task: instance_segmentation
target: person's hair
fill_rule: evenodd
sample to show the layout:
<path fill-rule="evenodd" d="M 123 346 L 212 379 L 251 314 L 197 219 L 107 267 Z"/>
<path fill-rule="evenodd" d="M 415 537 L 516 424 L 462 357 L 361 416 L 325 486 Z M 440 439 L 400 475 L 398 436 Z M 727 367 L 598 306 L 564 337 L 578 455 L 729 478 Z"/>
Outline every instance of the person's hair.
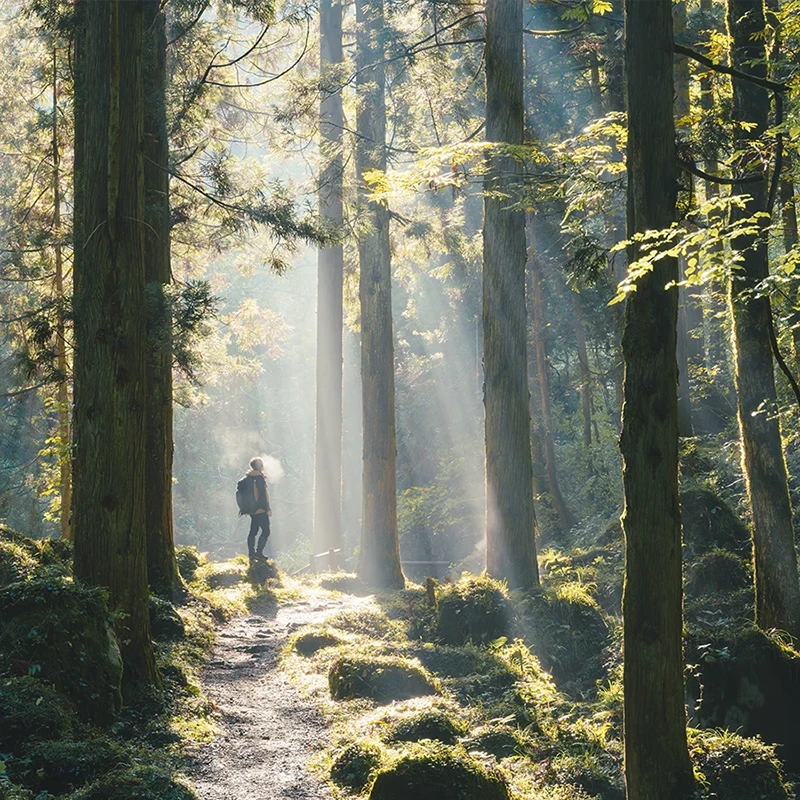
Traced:
<path fill-rule="evenodd" d="M 263 471 L 264 464 L 262 459 L 258 457 L 254 457 L 249 463 L 251 468 L 256 471 Z"/>

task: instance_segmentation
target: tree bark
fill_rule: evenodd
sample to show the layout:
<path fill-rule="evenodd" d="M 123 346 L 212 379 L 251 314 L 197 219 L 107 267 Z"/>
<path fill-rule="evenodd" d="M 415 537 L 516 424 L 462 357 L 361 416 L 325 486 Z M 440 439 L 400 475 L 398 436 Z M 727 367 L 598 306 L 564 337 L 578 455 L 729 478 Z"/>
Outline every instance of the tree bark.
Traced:
<path fill-rule="evenodd" d="M 344 269 L 343 246 L 322 247 L 318 252 L 316 396 L 316 422 L 315 433 L 313 550 L 317 553 L 341 546 L 342 534 L 341 524 L 343 353 L 343 277 Z M 342 36 L 342 6 L 339 0 L 322 0 L 320 7 L 320 74 L 325 94 L 320 104 L 321 166 L 318 194 L 320 215 L 341 230 L 343 215 L 343 168 L 342 139 L 344 124 L 341 90 L 325 86 L 327 76 L 343 61 Z"/>
<path fill-rule="evenodd" d="M 152 591 L 171 600 L 178 580 L 174 543 L 172 500 L 173 429 L 172 320 L 170 304 L 164 291 L 171 281 L 169 176 L 169 146 L 167 132 L 166 96 L 167 82 L 166 57 L 166 19 L 159 0 L 144 0 L 144 104 L 145 258 L 146 297 L 148 316 L 148 343 L 146 373 L 146 445 L 145 480 L 148 580 Z"/>
<path fill-rule="evenodd" d="M 54 45 L 53 52 L 53 115 L 52 138 L 53 168 L 53 235 L 55 243 L 55 292 L 58 303 L 56 320 L 55 343 L 57 365 L 59 380 L 57 392 L 60 488 L 60 528 L 61 538 L 67 540 L 71 539 L 71 516 L 72 494 L 70 412 L 64 300 L 65 298 L 63 265 L 61 209 L 62 198 L 61 189 L 58 96 L 58 79 L 57 68 L 58 50 Z"/>
<path fill-rule="evenodd" d="M 778 414 L 770 338 L 771 308 L 768 296 L 754 296 L 755 289 L 769 274 L 766 230 L 758 236 L 737 238 L 732 244 L 741 259 L 729 282 L 729 302 L 732 314 L 736 385 L 743 466 L 753 518 L 753 533 L 757 624 L 764 629 L 779 628 L 795 636 L 800 635 L 800 594 L 786 463 L 784 457 Z M 732 222 L 766 210 L 768 187 L 763 165 L 753 157 L 750 146 L 761 137 L 769 126 L 769 97 L 766 89 L 733 78 L 733 120 L 735 127 L 735 148 L 743 152 L 736 166 L 736 176 L 747 175 L 758 180 L 732 189 L 734 193 L 752 197 L 742 209 L 732 208 Z M 728 25 L 731 38 L 731 65 L 766 78 L 765 24 L 762 0 L 728 0 Z M 753 123 L 747 130 L 735 123 Z"/>
<path fill-rule="evenodd" d="M 664 287 L 678 279 L 678 261 L 664 257 L 655 263 L 653 271 L 641 279 L 627 300 L 623 336 L 625 367 L 623 419 L 620 445 L 623 461 L 624 508 L 622 518 L 626 552 L 623 603 L 624 633 L 624 713 L 625 775 L 628 800 L 683 800 L 694 796 L 694 779 L 687 746 L 683 679 L 681 525 L 678 492 L 678 422 L 676 344 L 678 289 Z M 675 219 L 676 167 L 673 103 L 672 21 L 670 0 L 625 0 L 625 44 L 628 109 L 628 234 L 669 227 Z"/>
<path fill-rule="evenodd" d="M 75 330 L 74 384 L 74 568 L 76 577 L 91 585 L 107 587 L 112 609 L 122 613 L 117 622 L 124 663 L 124 682 L 128 690 L 157 680 L 149 626 L 145 513 L 145 404 L 146 314 L 145 310 L 142 40 L 142 5 L 120 0 L 79 0 L 76 6 L 78 21 L 75 43 L 75 195 L 74 302 Z"/>
<path fill-rule="evenodd" d="M 363 423 L 363 498 L 361 542 L 358 575 L 369 585 L 385 588 L 398 588 L 405 584 L 400 565 L 397 520 L 396 475 L 396 443 L 391 283 L 390 217 L 388 205 L 370 200 L 364 182 L 364 173 L 372 169 L 385 171 L 387 163 L 385 140 L 386 130 L 384 49 L 381 39 L 384 27 L 383 0 L 356 0 L 358 92 L 356 162 L 363 228 L 358 241 L 360 273 L 359 292 L 361 316 L 361 356 Z"/>
<path fill-rule="evenodd" d="M 589 366 L 588 352 L 585 333 L 583 312 L 581 307 L 579 295 L 567 287 L 572 307 L 572 326 L 574 331 L 581 379 L 581 394 L 583 425 L 583 444 L 591 463 L 590 449 L 592 444 L 592 387 L 593 383 Z"/>
<path fill-rule="evenodd" d="M 535 539 L 536 524 L 533 501 L 526 339 L 525 274 L 526 252 L 524 211 L 514 209 L 522 165 L 512 159 L 497 155 L 490 157 L 484 200 L 483 287 L 484 379 L 487 514 L 486 521 L 487 572 L 495 577 L 507 579 L 512 588 L 536 588 L 539 584 Z M 523 143 L 524 106 L 523 86 L 522 0 L 488 0 L 486 6 L 486 130 L 488 142 Z"/>

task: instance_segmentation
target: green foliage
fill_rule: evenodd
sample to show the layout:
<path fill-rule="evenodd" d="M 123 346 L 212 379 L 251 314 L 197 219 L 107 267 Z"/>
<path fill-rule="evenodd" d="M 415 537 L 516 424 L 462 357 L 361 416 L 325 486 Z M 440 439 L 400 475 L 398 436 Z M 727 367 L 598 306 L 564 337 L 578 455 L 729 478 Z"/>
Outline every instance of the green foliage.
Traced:
<path fill-rule="evenodd" d="M 752 586 L 752 574 L 750 566 L 741 556 L 722 549 L 713 549 L 703 554 L 688 567 L 685 582 L 685 590 L 688 598 L 721 594 L 746 589 Z"/>
<path fill-rule="evenodd" d="M 508 800 L 509 794 L 505 781 L 499 772 L 468 756 L 463 749 L 431 744 L 413 748 L 390 765 L 378 772 L 369 794 L 370 800 L 401 800 L 408 797 L 413 797 L 419 800 Z"/>
<path fill-rule="evenodd" d="M 368 698 L 383 703 L 432 694 L 437 691 L 435 681 L 414 661 L 404 658 L 388 656 L 369 656 L 345 655 L 335 659 L 329 669 L 327 681 L 332 699 L 343 700 L 357 698 Z"/>
<path fill-rule="evenodd" d="M 57 795 L 85 785 L 122 766 L 130 766 L 130 756 L 122 747 L 104 738 L 85 741 L 72 741 L 68 740 L 36 742 L 27 748 L 18 756 L 7 763 L 8 772 L 11 779 L 39 793 L 43 791 Z"/>
<path fill-rule="evenodd" d="M 177 565 L 180 574 L 184 581 L 190 583 L 195 580 L 198 569 L 204 563 L 204 559 L 195 546 L 179 545 L 175 549 Z"/>
<path fill-rule="evenodd" d="M 749 559 L 751 550 L 750 533 L 721 497 L 709 490 L 701 488 L 692 488 L 681 491 L 681 514 L 683 526 L 683 540 L 685 549 L 691 554 L 699 554 L 707 552 L 715 548 L 727 550 Z"/>
<path fill-rule="evenodd" d="M 196 800 L 195 794 L 184 784 L 176 780 L 168 773 L 152 767 L 136 766 L 130 769 L 120 769 L 108 773 L 95 782 L 75 793 L 72 800 Z"/>
<path fill-rule="evenodd" d="M 28 742 L 33 739 L 47 739 L 67 735 L 72 728 L 72 717 L 58 693 L 48 684 L 30 676 L 3 679 L 0 683 L 0 718 L 4 722 L 0 728 L 0 752 L 17 752 Z"/>
<path fill-rule="evenodd" d="M 509 617 L 510 611 L 506 589 L 504 585 L 486 576 L 468 576 L 462 578 L 456 583 L 443 586 L 437 596 L 438 616 L 438 634 L 445 643 L 458 645 L 473 642 L 477 644 L 490 642 L 507 634 L 509 630 Z"/>
<path fill-rule="evenodd" d="M 356 792 L 360 792 L 365 788 L 384 759 L 384 751 L 380 745 L 370 740 L 359 740 L 349 744 L 336 754 L 330 771 L 332 782 Z"/>
<path fill-rule="evenodd" d="M 776 755 L 774 746 L 766 745 L 758 738 L 744 738 L 736 734 L 724 731 L 692 731 L 690 737 L 690 752 L 702 789 L 702 797 L 711 800 L 726 800 L 730 798 L 758 798 L 762 800 L 787 800 L 794 796 L 791 788 L 784 779 L 782 766 Z"/>
<path fill-rule="evenodd" d="M 121 706 L 120 688 L 122 673 L 122 664 L 116 639 L 111 628 L 105 596 L 101 589 L 85 587 L 64 577 L 37 578 L 25 582 L 12 584 L 0 592 L 0 673 L 23 668 L 50 682 L 74 703 L 80 716 L 101 724 L 109 723 Z"/>

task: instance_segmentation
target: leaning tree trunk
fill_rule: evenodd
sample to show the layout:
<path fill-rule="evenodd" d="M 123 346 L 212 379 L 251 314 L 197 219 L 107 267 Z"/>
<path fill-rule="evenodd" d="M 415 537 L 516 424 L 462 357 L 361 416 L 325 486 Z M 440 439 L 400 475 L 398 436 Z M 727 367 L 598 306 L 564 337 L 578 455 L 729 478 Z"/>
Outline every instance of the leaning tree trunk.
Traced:
<path fill-rule="evenodd" d="M 625 564 L 623 607 L 625 781 L 628 800 L 686 800 L 694 795 L 693 773 L 687 747 L 682 654 L 682 593 L 681 526 L 678 492 L 678 423 L 676 341 L 678 301 L 677 288 L 664 289 L 678 279 L 678 261 L 665 258 L 655 262 L 653 272 L 641 278 L 626 304 L 623 340 L 625 367 L 623 419 L 620 445 L 623 461 Z M 628 108 L 628 234 L 667 228 L 675 221 L 676 167 L 673 102 L 672 21 L 670 0 L 625 0 L 625 44 Z"/>
<path fill-rule="evenodd" d="M 363 495 L 361 545 L 358 572 L 368 585 L 386 588 L 403 587 L 404 579 L 400 565 L 397 520 L 396 479 L 396 444 L 391 284 L 390 214 L 387 204 L 370 200 L 364 184 L 364 174 L 369 170 L 385 171 L 387 164 L 385 141 L 386 129 L 384 49 L 381 40 L 384 26 L 383 0 L 356 0 L 358 92 L 356 166 L 360 192 L 362 230 L 358 242 L 360 272 L 361 348 L 363 423 Z"/>
<path fill-rule="evenodd" d="M 512 587 L 533 588 L 539 585 L 535 540 L 536 523 L 533 503 L 526 342 L 525 277 L 526 252 L 524 211 L 512 208 L 522 175 L 521 164 L 510 158 L 495 154 L 489 161 L 484 202 L 483 297 L 485 434 L 487 515 L 486 522 L 487 571 L 493 576 L 507 579 Z M 488 141 L 522 145 L 524 116 L 523 87 L 522 0 L 486 0 L 486 129 Z"/>
<path fill-rule="evenodd" d="M 145 310 L 142 40 L 142 5 L 121 0 L 78 0 L 75 45 L 75 165 L 74 290 L 75 345 L 74 368 L 74 568 L 76 577 L 91 585 L 107 587 L 112 609 L 122 613 L 117 619 L 124 662 L 124 678 L 128 690 L 156 680 L 148 611 L 144 465 L 146 318 Z"/>
<path fill-rule="evenodd" d="M 800 595 L 791 506 L 778 414 L 771 347 L 771 308 L 768 296 L 755 294 L 757 287 L 769 274 L 766 229 L 758 235 L 738 238 L 731 243 L 740 259 L 729 283 L 729 301 L 732 313 L 735 377 L 743 465 L 752 512 L 757 624 L 764 629 L 779 628 L 795 636 L 800 635 Z M 752 197 L 741 209 L 734 207 L 731 212 L 732 222 L 767 210 L 768 187 L 763 165 L 750 148 L 763 136 L 769 125 L 769 96 L 764 88 L 733 78 L 733 118 L 737 149 L 743 152 L 736 166 L 736 176 L 751 178 L 746 184 L 735 186 L 732 192 Z M 764 36 L 765 24 L 762 0 L 728 0 L 728 24 L 731 37 L 731 62 L 734 67 L 766 78 Z M 750 123 L 746 129 L 736 123 Z"/>
<path fill-rule="evenodd" d="M 146 446 L 145 481 L 148 577 L 151 590 L 171 600 L 178 581 L 174 542 L 172 499 L 173 427 L 172 336 L 170 303 L 164 291 L 171 281 L 169 177 L 166 101 L 167 76 L 166 63 L 166 19 L 159 0 L 146 0 L 144 4 L 145 54 L 143 78 L 145 103 L 144 119 L 145 240 L 145 274 L 148 311 L 148 346 L 146 372 Z"/>
<path fill-rule="evenodd" d="M 343 407 L 343 246 L 339 244 L 319 249 L 318 255 L 317 316 L 316 405 L 316 424 L 315 433 L 313 551 L 317 553 L 341 546 L 342 419 Z M 322 161 L 318 192 L 320 215 L 341 230 L 343 215 L 343 168 L 342 142 L 344 123 L 341 88 L 328 84 L 341 78 L 331 71 L 343 62 L 342 33 L 342 6 L 339 0 L 323 0 L 320 6 L 320 77 L 324 94 L 320 106 L 321 157 Z"/>

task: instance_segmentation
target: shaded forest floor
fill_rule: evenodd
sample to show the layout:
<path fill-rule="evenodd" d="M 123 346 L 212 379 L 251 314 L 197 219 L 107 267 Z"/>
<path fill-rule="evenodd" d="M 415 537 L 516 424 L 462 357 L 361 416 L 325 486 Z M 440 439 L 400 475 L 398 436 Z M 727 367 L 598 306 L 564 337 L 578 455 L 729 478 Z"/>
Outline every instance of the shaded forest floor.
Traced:
<path fill-rule="evenodd" d="M 222 628 L 202 676 L 203 690 L 217 709 L 219 732 L 214 739 L 199 748 L 187 771 L 200 800 L 234 800 L 257 797 L 298 800 L 331 797 L 321 779 L 308 771 L 309 760 L 327 745 L 328 725 L 316 707 L 302 698 L 280 667 L 280 655 L 289 635 L 301 626 L 318 623 L 336 611 L 357 608 L 363 602 L 354 596 L 341 595 L 336 598 L 313 597 L 278 606 L 273 603 L 258 604 L 251 615 L 235 619 Z"/>

